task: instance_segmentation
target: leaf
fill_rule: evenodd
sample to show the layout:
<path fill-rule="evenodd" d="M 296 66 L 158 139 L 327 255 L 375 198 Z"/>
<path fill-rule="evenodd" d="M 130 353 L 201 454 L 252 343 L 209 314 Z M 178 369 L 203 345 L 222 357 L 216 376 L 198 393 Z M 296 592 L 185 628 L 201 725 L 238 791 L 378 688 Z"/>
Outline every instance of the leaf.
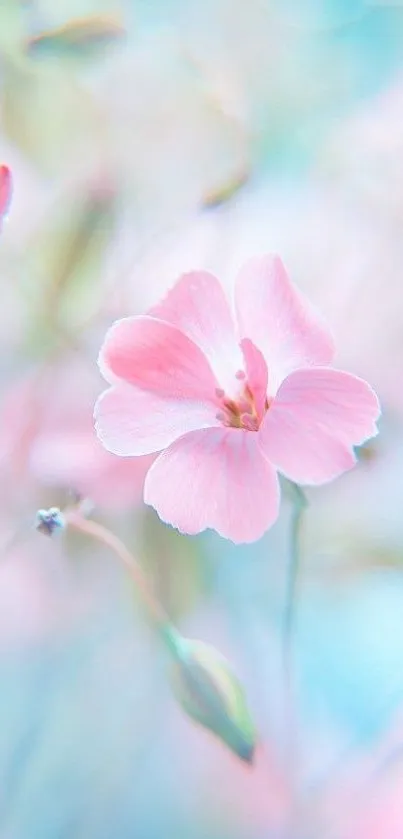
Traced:
<path fill-rule="evenodd" d="M 204 209 L 213 209 L 231 200 L 236 193 L 247 183 L 249 175 L 247 171 L 241 171 L 239 174 L 228 182 L 206 194 L 203 200 L 202 205 Z"/>
<path fill-rule="evenodd" d="M 96 48 L 102 48 L 119 39 L 126 33 L 122 23 L 117 17 L 96 15 L 89 15 L 73 19 L 59 26 L 51 28 L 28 38 L 26 42 L 26 49 L 31 56 L 41 56 L 50 54 L 63 55 L 69 55 L 75 57 L 85 57 Z"/>

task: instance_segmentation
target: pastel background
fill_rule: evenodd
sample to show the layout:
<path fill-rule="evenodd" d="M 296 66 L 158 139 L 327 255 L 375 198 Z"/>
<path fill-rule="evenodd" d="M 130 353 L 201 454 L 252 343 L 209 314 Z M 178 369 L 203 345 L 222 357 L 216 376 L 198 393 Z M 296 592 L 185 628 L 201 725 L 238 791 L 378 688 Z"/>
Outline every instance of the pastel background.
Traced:
<path fill-rule="evenodd" d="M 13 170 L 14 196 L 0 234 L 0 839 L 400 839 L 403 835 L 403 234 L 403 2 L 380 0 L 4 0 L 0 5 L 0 162 Z M 294 281 L 323 312 L 336 338 L 338 365 L 371 381 L 384 408 L 379 437 L 362 450 L 357 469 L 325 488 L 309 491 L 302 533 L 302 558 L 293 644 L 300 809 L 291 813 L 290 788 L 294 769 L 283 757 L 287 737 L 281 646 L 291 507 L 285 496 L 279 521 L 259 543 L 236 547 L 212 533 L 189 539 L 164 526 L 142 502 L 142 482 L 150 460 L 119 459 L 103 451 L 92 432 L 92 407 L 103 386 L 95 361 L 107 326 L 117 317 L 145 312 L 185 270 L 202 267 L 218 274 L 228 291 L 244 258 L 269 251 L 280 252 Z M 49 541 L 31 527 L 38 507 L 69 504 L 75 491 L 95 502 L 94 517 L 117 533 L 135 553 L 172 618 L 184 634 L 209 642 L 227 656 L 241 679 L 260 735 L 254 766 L 239 762 L 220 742 L 190 721 L 173 699 L 166 677 L 167 661 L 128 578 L 109 551 L 78 535 Z M 103 38 L 89 37 L 96 23 L 103 26 Z M 79 21 L 86 17 L 87 34 L 79 39 Z M 38 34 L 53 31 L 58 36 L 34 40 Z"/>

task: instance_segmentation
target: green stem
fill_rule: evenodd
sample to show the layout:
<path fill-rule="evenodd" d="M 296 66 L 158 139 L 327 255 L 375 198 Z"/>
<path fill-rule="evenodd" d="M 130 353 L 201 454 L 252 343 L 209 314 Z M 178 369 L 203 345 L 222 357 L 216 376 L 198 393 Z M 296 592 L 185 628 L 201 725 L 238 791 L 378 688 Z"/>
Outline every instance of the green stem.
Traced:
<path fill-rule="evenodd" d="M 298 730 L 296 714 L 295 687 L 295 677 L 292 656 L 292 649 L 300 567 L 300 537 L 303 514 L 308 502 L 301 488 L 294 483 L 290 483 L 293 499 L 293 507 L 291 521 L 290 544 L 285 596 L 284 617 L 282 643 L 286 728 L 285 735 L 285 758 L 286 768 L 290 778 L 291 807 L 290 811 L 291 825 L 289 829 L 293 830 L 294 820 L 298 818 L 298 771 Z"/>
<path fill-rule="evenodd" d="M 283 642 L 284 658 L 288 659 L 290 655 L 290 649 L 294 623 L 300 559 L 300 535 L 303 515 L 308 503 L 305 495 L 301 488 L 296 484 L 289 482 L 293 492 L 293 508 L 291 524 L 289 564 L 287 580 L 284 615 Z"/>

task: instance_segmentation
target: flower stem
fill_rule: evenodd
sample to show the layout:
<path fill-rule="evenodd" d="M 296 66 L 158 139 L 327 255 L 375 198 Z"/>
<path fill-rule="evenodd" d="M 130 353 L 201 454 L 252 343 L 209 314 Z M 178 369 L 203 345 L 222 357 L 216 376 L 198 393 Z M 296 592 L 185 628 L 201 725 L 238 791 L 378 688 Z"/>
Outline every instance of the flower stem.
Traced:
<path fill-rule="evenodd" d="M 300 536 L 303 514 L 308 503 L 305 495 L 301 488 L 296 484 L 289 482 L 293 492 L 293 509 L 291 523 L 289 565 L 287 577 L 286 593 L 284 614 L 283 645 L 284 660 L 287 662 L 290 656 L 290 651 L 295 615 L 295 608 L 298 582 L 300 551 Z"/>
<path fill-rule="evenodd" d="M 290 482 L 293 498 L 293 507 L 292 511 L 289 556 L 286 585 L 282 645 L 285 703 L 285 718 L 286 722 L 285 741 L 285 755 L 286 767 L 290 774 L 291 784 L 291 794 L 293 805 L 292 820 L 296 817 L 296 811 L 298 803 L 298 736 L 295 703 L 295 683 L 292 656 L 292 647 L 300 566 L 300 537 L 303 514 L 308 502 L 301 488 L 296 484 Z"/>
<path fill-rule="evenodd" d="M 138 562 L 126 546 L 117 536 L 104 526 L 90 519 L 86 519 L 77 507 L 65 511 L 64 516 L 65 523 L 68 527 L 95 539 L 100 543 L 112 550 L 128 571 L 135 585 L 137 591 L 145 607 L 151 621 L 171 653 L 175 652 L 181 637 L 171 622 L 169 617 L 155 596 Z"/>

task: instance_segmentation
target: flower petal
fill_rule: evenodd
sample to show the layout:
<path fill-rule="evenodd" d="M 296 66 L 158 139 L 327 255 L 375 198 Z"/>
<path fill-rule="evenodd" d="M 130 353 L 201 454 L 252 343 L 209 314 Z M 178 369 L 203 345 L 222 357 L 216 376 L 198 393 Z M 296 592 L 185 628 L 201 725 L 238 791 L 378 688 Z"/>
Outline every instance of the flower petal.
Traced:
<path fill-rule="evenodd" d="M 149 393 L 122 383 L 105 391 L 98 399 L 94 411 L 97 435 L 106 449 L 115 454 L 123 456 L 137 456 L 160 451 L 187 432 L 220 424 L 216 417 L 216 407 L 212 404 L 188 400 L 169 399 L 154 393 Z"/>
<path fill-rule="evenodd" d="M 234 385 L 234 375 L 242 366 L 242 358 L 236 336 L 235 327 L 228 302 L 221 284 L 216 277 L 205 271 L 192 271 L 182 276 L 160 304 L 153 308 L 150 313 L 154 317 L 170 322 L 191 338 L 202 350 L 208 359 L 223 389 L 230 392 Z"/>
<path fill-rule="evenodd" d="M 10 169 L 4 165 L 0 165 L 0 223 L 5 215 L 7 214 L 11 199 L 12 187 L 12 178 Z"/>
<path fill-rule="evenodd" d="M 140 316 L 121 319 L 114 323 L 107 333 L 99 358 L 99 366 L 105 378 L 113 384 L 118 378 L 134 385 L 145 391 L 157 393 L 162 396 L 190 399 L 214 399 L 215 390 L 218 384 L 206 358 L 200 348 L 174 325 L 146 316 Z"/>
<path fill-rule="evenodd" d="M 327 368 L 308 368 L 291 373 L 281 385 L 260 429 L 259 435 L 262 447 L 269 460 L 287 477 L 298 483 L 319 484 L 330 480 L 354 466 L 356 459 L 352 448 L 377 434 L 376 422 L 380 413 L 379 402 L 374 392 L 365 381 L 347 373 Z"/>
<path fill-rule="evenodd" d="M 290 281 L 280 257 L 272 255 L 250 259 L 241 270 L 236 281 L 235 300 L 240 333 L 240 337 L 250 338 L 262 352 L 268 365 L 270 392 L 273 396 L 280 383 L 291 370 L 316 364 L 323 365 L 331 363 L 334 352 L 333 343 L 330 335 L 309 303 Z"/>
<path fill-rule="evenodd" d="M 278 516 L 280 495 L 277 477 L 273 468 L 263 456 L 258 447 L 258 435 L 253 432 L 221 428 L 214 428 L 190 433 L 179 439 L 158 457 L 147 474 L 144 491 L 144 501 L 156 509 L 161 519 L 185 533 L 192 534 L 198 533 L 207 528 L 213 528 L 221 535 L 237 543 L 254 541 L 260 538 Z"/>
<path fill-rule="evenodd" d="M 243 353 L 247 382 L 253 394 L 256 410 L 260 419 L 263 414 L 267 396 L 268 382 L 268 374 L 267 365 L 262 354 L 253 343 L 250 339 L 243 339 L 240 344 Z"/>

